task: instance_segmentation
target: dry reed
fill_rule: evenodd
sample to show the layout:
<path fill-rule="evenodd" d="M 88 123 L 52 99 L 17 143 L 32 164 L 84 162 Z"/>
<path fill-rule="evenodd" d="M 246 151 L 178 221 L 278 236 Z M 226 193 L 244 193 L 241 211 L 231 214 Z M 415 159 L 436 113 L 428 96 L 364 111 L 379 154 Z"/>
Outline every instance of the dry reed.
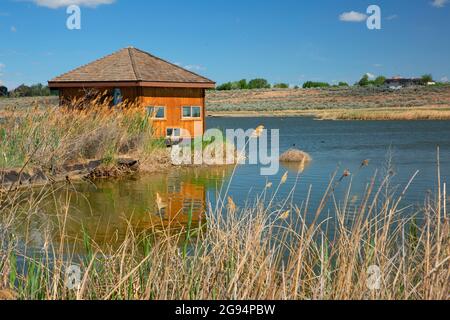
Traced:
<path fill-rule="evenodd" d="M 349 199 L 351 183 L 346 197 L 339 202 L 335 197 L 334 188 L 343 180 L 332 180 L 318 208 L 309 208 L 309 195 L 301 206 L 291 205 L 289 199 L 275 205 L 267 205 L 267 186 L 254 206 L 239 208 L 229 196 L 222 199 L 229 204 L 213 210 L 210 204 L 206 220 L 198 223 L 191 220 L 181 230 L 168 227 L 156 230 L 142 230 L 130 222 L 125 237 L 114 246 L 101 246 L 87 232 L 77 239 L 70 238 L 66 229 L 66 222 L 72 218 L 74 208 L 69 207 L 69 192 L 60 204 L 55 223 L 44 223 L 38 229 L 42 237 L 42 247 L 38 253 L 27 248 L 27 239 L 21 239 L 16 231 L 18 225 L 27 226 L 28 236 L 37 230 L 30 222 L 33 216 L 42 215 L 38 208 L 44 199 L 53 198 L 55 186 L 25 194 L 16 192 L 2 195 L 0 211 L 0 289 L 22 299 L 390 299 L 448 299 L 450 279 L 450 233 L 446 202 L 446 185 L 440 181 L 436 199 L 427 198 L 424 206 L 415 216 L 405 217 L 402 200 L 410 184 L 400 194 L 388 193 L 389 176 L 376 188 L 374 176 L 358 204 Z M 66 286 L 66 269 L 72 265 L 80 265 L 82 272 L 79 285 L 72 291 Z M 72 244 L 78 241 L 84 246 L 84 254 L 78 260 Z M 379 271 L 379 288 L 372 288 L 374 265 Z M 325 206 L 332 204 L 328 209 L 333 211 L 329 218 L 323 218 Z"/>

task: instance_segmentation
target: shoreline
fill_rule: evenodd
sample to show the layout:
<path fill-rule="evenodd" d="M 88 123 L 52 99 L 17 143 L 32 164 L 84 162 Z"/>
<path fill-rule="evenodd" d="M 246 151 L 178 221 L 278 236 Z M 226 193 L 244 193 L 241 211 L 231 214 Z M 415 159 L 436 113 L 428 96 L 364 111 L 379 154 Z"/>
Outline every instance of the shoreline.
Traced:
<path fill-rule="evenodd" d="M 208 118 L 249 118 L 253 117 L 268 118 L 272 117 L 277 118 L 291 118 L 295 117 L 312 118 L 316 120 L 343 121 L 347 120 L 360 121 L 450 121 L 450 108 L 444 107 L 428 106 L 430 107 L 406 108 L 372 108 L 356 109 L 352 108 L 346 109 L 322 109 L 304 110 L 260 111 L 208 111 Z"/>

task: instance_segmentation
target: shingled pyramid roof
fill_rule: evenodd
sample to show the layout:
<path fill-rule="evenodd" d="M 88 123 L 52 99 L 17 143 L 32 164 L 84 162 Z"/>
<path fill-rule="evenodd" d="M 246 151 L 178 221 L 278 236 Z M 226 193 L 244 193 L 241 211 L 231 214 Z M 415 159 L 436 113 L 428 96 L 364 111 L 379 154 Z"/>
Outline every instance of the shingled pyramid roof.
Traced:
<path fill-rule="evenodd" d="M 58 84 L 67 83 L 124 82 L 162 83 L 185 84 L 192 84 L 200 86 L 210 87 L 216 85 L 213 81 L 161 59 L 139 49 L 128 47 L 86 65 L 80 67 L 57 77 L 48 82 L 53 87 L 57 87 Z"/>

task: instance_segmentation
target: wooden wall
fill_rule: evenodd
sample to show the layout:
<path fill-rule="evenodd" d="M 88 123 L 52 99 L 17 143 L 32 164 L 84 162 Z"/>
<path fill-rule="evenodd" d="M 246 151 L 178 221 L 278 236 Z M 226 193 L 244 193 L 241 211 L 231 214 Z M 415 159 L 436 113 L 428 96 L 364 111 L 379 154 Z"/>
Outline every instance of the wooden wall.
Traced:
<path fill-rule="evenodd" d="M 166 119 L 162 120 L 153 120 L 153 125 L 155 129 L 155 134 L 159 137 L 165 137 L 167 128 L 181 128 L 183 133 L 188 132 L 191 137 L 202 135 L 205 130 L 205 119 L 206 115 L 205 102 L 205 90 L 196 88 L 157 88 L 135 87 L 126 87 L 121 88 L 123 99 L 132 102 L 137 102 L 144 108 L 151 106 L 162 106 L 166 107 Z M 63 104 L 75 98 L 84 98 L 87 94 L 93 90 L 97 90 L 97 92 L 103 92 L 107 91 L 112 94 L 112 88 L 81 89 L 82 88 L 62 88 L 60 91 L 60 103 Z M 182 106 L 200 106 L 202 110 L 201 118 L 197 119 L 182 119 Z"/>
<path fill-rule="evenodd" d="M 205 89 L 170 88 L 142 88 L 141 103 L 144 107 L 151 106 L 166 106 L 166 120 L 153 120 L 153 124 L 157 135 L 162 137 L 165 136 L 166 128 L 178 128 L 183 129 L 190 133 L 191 137 L 202 135 L 205 129 Z M 189 119 L 182 119 L 182 106 L 200 106 L 202 110 L 201 118 L 193 120 Z"/>

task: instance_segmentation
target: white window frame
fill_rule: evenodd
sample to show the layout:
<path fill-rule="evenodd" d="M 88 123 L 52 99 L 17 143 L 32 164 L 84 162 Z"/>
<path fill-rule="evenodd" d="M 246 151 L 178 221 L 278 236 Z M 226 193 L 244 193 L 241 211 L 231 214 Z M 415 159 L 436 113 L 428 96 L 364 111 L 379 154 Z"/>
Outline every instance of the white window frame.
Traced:
<path fill-rule="evenodd" d="M 147 111 L 147 114 L 154 120 L 166 120 L 167 118 L 166 110 L 166 106 L 148 106 L 146 107 Z M 157 117 L 157 116 L 159 109 L 163 109 L 164 113 L 164 117 L 161 118 Z M 154 115 L 150 113 L 150 108 L 154 108 L 152 109 L 157 111 L 154 114 Z"/>
<path fill-rule="evenodd" d="M 166 137 L 177 138 L 181 138 L 181 128 L 169 127 L 167 127 L 166 130 Z M 168 132 L 170 130 L 172 130 L 172 135 L 169 135 Z M 178 129 L 179 133 L 179 135 L 175 135 L 175 133 Z"/>
<path fill-rule="evenodd" d="M 194 120 L 201 119 L 202 117 L 202 107 L 200 106 L 182 106 L 182 107 L 181 113 L 182 119 L 189 120 Z M 200 112 L 199 117 L 194 117 L 192 116 L 193 112 L 193 108 L 199 108 Z M 184 109 L 186 108 L 190 108 L 190 116 L 184 116 Z"/>

